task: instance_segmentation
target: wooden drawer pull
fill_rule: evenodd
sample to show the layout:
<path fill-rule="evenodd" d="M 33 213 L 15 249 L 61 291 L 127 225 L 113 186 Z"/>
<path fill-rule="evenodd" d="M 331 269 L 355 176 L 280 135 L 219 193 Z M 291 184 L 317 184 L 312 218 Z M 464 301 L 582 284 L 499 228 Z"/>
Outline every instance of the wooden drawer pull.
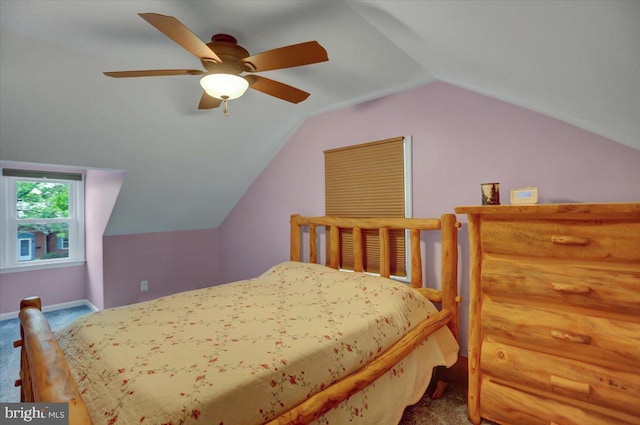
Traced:
<path fill-rule="evenodd" d="M 560 245 L 568 245 L 572 246 L 574 245 L 581 246 L 585 246 L 590 243 L 590 239 L 588 238 L 573 236 L 552 236 L 551 239 L 552 243 Z"/>
<path fill-rule="evenodd" d="M 586 294 L 590 293 L 591 289 L 589 286 L 576 284 L 551 283 L 551 288 L 555 291 L 565 294 Z"/>
<path fill-rule="evenodd" d="M 590 385 L 587 383 L 576 381 L 571 380 L 552 375 L 551 374 L 550 379 L 551 385 L 563 389 L 581 393 L 586 394 L 590 394 Z"/>
<path fill-rule="evenodd" d="M 551 330 L 551 336 L 557 339 L 574 343 L 585 344 L 590 344 L 591 340 L 591 337 L 587 335 L 575 334 L 570 332 L 555 330 Z"/>

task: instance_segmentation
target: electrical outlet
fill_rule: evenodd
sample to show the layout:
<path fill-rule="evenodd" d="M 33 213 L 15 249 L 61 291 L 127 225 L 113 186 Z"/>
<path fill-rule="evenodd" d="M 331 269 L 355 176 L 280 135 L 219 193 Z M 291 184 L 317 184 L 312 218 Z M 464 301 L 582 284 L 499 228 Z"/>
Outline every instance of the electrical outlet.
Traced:
<path fill-rule="evenodd" d="M 141 283 L 140 288 L 141 292 L 147 291 L 148 289 L 148 281 L 146 280 L 142 280 Z"/>

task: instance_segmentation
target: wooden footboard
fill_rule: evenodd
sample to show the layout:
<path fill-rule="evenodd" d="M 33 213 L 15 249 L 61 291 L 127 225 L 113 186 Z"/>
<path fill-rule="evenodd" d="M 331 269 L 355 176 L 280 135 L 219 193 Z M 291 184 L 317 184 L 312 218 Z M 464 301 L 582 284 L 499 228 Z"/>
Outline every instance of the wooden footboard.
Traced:
<path fill-rule="evenodd" d="M 454 214 L 445 214 L 439 219 L 340 219 L 333 217 L 304 217 L 297 215 L 291 216 L 291 260 L 301 262 L 301 243 L 302 227 L 309 226 L 311 236 L 311 262 L 317 262 L 316 226 L 330 226 L 334 228 L 367 229 L 380 229 L 381 252 L 388 254 L 381 259 L 382 276 L 389 277 L 388 260 L 389 247 L 388 232 L 394 229 L 409 229 L 411 249 L 411 286 L 433 302 L 442 303 L 441 311 L 418 325 L 388 350 L 365 367 L 313 396 L 303 403 L 270 422 L 268 424 L 306 424 L 317 418 L 341 402 L 370 384 L 384 374 L 425 340 L 427 336 L 446 325 L 458 340 L 458 315 L 457 242 L 457 223 Z M 41 301 L 36 296 L 22 300 L 20 308 L 21 339 L 13 344 L 21 349 L 21 363 L 20 380 L 16 381 L 16 385 L 21 385 L 21 402 L 69 402 L 69 425 L 89 425 L 93 423 L 86 407 L 80 395 L 66 360 L 41 310 Z M 420 240 L 420 231 L 440 231 L 442 248 L 441 290 L 423 288 Z M 362 247 L 354 247 L 355 265 L 362 264 Z M 339 250 L 328 261 L 337 269 Z M 358 238 L 354 238 L 354 243 L 361 243 Z"/>
<path fill-rule="evenodd" d="M 20 380 L 16 381 L 16 385 L 21 385 L 21 402 L 41 402 L 54 403 L 67 402 L 69 406 L 69 424 L 92 424 L 91 417 L 78 391 L 68 365 L 60 348 L 41 309 L 41 300 L 36 297 L 30 297 L 21 301 L 19 314 L 21 339 L 14 342 L 14 347 L 21 347 L 21 361 Z"/>

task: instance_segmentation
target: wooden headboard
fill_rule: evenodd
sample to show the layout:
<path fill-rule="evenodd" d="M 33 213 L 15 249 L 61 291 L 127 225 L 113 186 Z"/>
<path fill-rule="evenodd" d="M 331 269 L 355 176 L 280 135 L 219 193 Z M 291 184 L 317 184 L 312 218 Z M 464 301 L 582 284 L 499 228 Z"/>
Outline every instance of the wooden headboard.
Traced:
<path fill-rule="evenodd" d="M 390 278 L 390 246 L 389 231 L 394 230 L 408 230 L 411 250 L 411 286 L 434 303 L 442 303 L 442 308 L 451 311 L 453 317 L 448 326 L 456 338 L 459 339 L 458 290 L 458 267 L 457 230 L 460 226 L 454 214 L 444 214 L 439 218 L 350 218 L 326 216 L 310 217 L 293 214 L 290 221 L 291 226 L 290 257 L 292 261 L 302 261 L 303 255 L 302 236 L 304 228 L 308 228 L 309 236 L 308 257 L 310 263 L 319 263 L 318 251 L 319 242 L 317 227 L 327 227 L 331 228 L 331 252 L 326 265 L 335 269 L 340 268 L 341 249 L 339 232 L 347 228 L 353 231 L 354 272 L 363 272 L 364 256 L 362 230 L 378 230 L 380 243 L 380 276 Z M 441 262 L 441 289 L 425 288 L 423 280 L 422 253 L 420 247 L 421 231 L 439 231 L 442 245 Z"/>

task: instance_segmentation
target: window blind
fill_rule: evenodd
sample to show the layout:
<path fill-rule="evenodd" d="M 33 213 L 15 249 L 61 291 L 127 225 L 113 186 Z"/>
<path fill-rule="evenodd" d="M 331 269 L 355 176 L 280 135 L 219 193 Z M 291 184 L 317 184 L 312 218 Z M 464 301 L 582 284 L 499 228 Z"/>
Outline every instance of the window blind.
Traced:
<path fill-rule="evenodd" d="M 405 217 L 405 170 L 404 137 L 383 140 L 324 151 L 325 165 L 325 214 L 346 217 Z M 403 231 L 391 231 L 390 236 L 390 252 L 391 274 L 397 276 L 406 276 L 405 263 L 405 236 Z M 364 271 L 379 273 L 379 238 L 377 232 L 363 231 Z M 340 230 L 340 242 L 342 254 L 340 268 L 353 269 L 353 240 L 351 231 Z M 327 259 L 330 251 L 330 237 L 327 236 Z"/>
<path fill-rule="evenodd" d="M 76 173 L 61 172 L 49 171 L 42 171 L 19 169 L 2 169 L 2 175 L 6 177 L 38 178 L 42 178 L 60 180 L 82 181 L 82 174 Z"/>

